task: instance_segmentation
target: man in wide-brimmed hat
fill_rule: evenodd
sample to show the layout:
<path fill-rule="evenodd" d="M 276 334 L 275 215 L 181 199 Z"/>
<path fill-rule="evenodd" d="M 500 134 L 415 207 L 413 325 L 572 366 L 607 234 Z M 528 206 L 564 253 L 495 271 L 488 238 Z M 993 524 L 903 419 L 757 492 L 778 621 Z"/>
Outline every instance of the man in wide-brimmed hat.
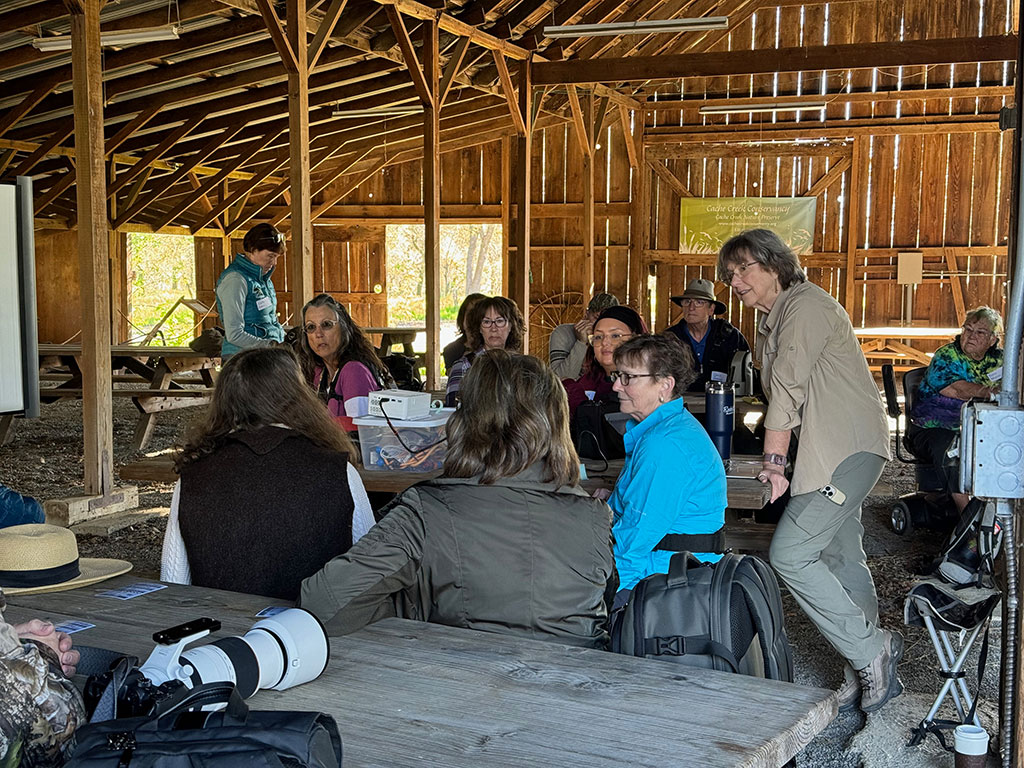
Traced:
<path fill-rule="evenodd" d="M 713 317 L 726 312 L 726 305 L 715 297 L 713 282 L 699 277 L 689 283 L 682 295 L 671 296 L 670 300 L 682 308 L 683 312 L 682 320 L 664 331 L 673 334 L 690 345 L 694 355 L 697 378 L 688 389 L 692 392 L 702 392 L 714 371 L 727 374 L 736 351 L 749 351 L 749 345 L 741 333 L 725 319 Z"/>
<path fill-rule="evenodd" d="M 6 606 L 5 589 L 12 595 L 64 590 L 95 583 L 130 570 L 131 564 L 124 560 L 79 558 L 75 536 L 70 530 L 46 524 L 27 524 L 0 528 L 0 765 L 17 765 L 39 768 L 64 765 L 76 728 L 86 721 L 82 698 L 70 679 L 79 661 L 79 653 L 72 648 L 71 638 L 48 621 L 33 619 L 20 624 L 9 624 L 3 615 Z"/>

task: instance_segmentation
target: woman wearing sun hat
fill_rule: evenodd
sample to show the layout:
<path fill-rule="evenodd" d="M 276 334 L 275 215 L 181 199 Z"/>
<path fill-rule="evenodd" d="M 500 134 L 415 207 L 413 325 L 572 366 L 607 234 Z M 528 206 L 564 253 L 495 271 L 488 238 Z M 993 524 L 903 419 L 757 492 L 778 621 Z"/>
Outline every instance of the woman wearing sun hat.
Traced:
<path fill-rule="evenodd" d="M 683 317 L 680 322 L 666 329 L 665 333 L 671 333 L 689 344 L 694 355 L 697 377 L 687 390 L 693 392 L 703 392 L 713 372 L 728 373 L 735 352 L 749 350 L 749 345 L 738 329 L 722 318 L 713 317 L 725 313 L 727 306 L 716 298 L 713 282 L 699 278 L 690 282 L 682 295 L 669 297 L 671 301 L 683 309 Z"/>
<path fill-rule="evenodd" d="M 10 625 L 1 614 L 6 607 L 5 591 L 10 595 L 67 590 L 92 584 L 131 570 L 132 564 L 123 560 L 80 558 L 74 533 L 67 529 L 45 524 L 25 524 L 0 529 L 0 691 L 0 765 L 14 764 L 32 766 L 61 765 L 65 761 L 76 727 L 85 721 L 84 706 L 80 695 L 69 678 L 75 672 L 79 657 L 68 634 L 57 631 L 51 622 L 35 619 L 20 624 Z"/>

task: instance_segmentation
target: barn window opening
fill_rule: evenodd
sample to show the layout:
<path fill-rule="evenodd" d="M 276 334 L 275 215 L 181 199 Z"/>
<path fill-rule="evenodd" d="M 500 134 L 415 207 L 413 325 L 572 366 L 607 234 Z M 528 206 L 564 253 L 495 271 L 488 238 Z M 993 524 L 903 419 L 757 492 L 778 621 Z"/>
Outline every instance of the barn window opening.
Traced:
<path fill-rule="evenodd" d="M 440 271 L 439 289 L 441 324 L 441 346 L 447 345 L 459 335 L 455 322 L 460 304 L 468 294 L 476 292 L 490 296 L 502 294 L 502 228 L 500 223 L 474 223 L 470 224 L 441 224 L 439 241 Z M 386 264 L 388 279 L 388 326 L 424 326 L 426 318 L 424 244 L 425 227 L 421 224 L 388 224 L 385 233 Z M 425 333 L 419 333 L 415 342 L 416 350 L 425 350 Z"/>
<path fill-rule="evenodd" d="M 127 315 L 130 342 L 147 342 L 166 346 L 186 346 L 195 336 L 194 332 L 199 319 L 191 308 L 184 302 L 193 303 L 196 293 L 196 274 L 194 240 L 191 236 L 142 233 L 129 233 L 127 237 L 128 287 L 127 302 Z"/>

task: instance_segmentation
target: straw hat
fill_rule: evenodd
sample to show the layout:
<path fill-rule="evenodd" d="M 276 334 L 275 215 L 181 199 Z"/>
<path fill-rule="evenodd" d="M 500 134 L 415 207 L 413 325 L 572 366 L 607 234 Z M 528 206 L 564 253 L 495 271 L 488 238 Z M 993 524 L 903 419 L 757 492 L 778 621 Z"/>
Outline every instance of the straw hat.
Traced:
<path fill-rule="evenodd" d="M 700 299 L 710 302 L 714 305 L 714 314 L 721 314 L 725 312 L 727 308 L 725 304 L 717 299 L 714 292 L 714 284 L 709 280 L 698 278 L 690 282 L 687 286 L 683 294 L 678 296 L 670 296 L 670 300 L 680 306 L 683 299 L 688 298 Z"/>
<path fill-rule="evenodd" d="M 133 566 L 129 561 L 100 558 L 79 558 L 76 536 L 69 529 L 47 524 L 27 524 L 0 528 L 0 586 L 6 594 L 13 595 L 69 590 L 99 582 L 130 571 Z"/>

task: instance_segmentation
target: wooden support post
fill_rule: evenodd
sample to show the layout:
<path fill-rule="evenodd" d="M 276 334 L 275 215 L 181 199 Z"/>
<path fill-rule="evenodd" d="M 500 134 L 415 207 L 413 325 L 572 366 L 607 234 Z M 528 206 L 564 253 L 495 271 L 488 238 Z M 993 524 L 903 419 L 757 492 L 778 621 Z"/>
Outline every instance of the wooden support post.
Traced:
<path fill-rule="evenodd" d="M 436 19 L 422 24 L 423 42 L 421 51 L 423 72 L 429 99 L 424 101 L 423 130 L 423 191 L 425 238 L 426 348 L 426 390 L 439 389 L 440 375 L 440 135 L 439 119 L 441 106 L 440 97 L 439 30 Z"/>
<path fill-rule="evenodd" d="M 651 323 L 651 299 L 647 286 L 648 267 L 645 253 L 648 248 L 650 228 L 650 208 L 651 170 L 646 163 L 646 148 L 644 142 L 644 122 L 643 113 L 637 113 L 631 142 L 635 146 L 637 165 L 632 174 L 630 216 L 629 282 L 627 294 L 624 300 L 634 306 L 647 323 Z M 659 318 L 664 308 L 658 306 Z M 624 122 L 623 126 L 624 132 L 629 122 Z M 656 327 L 665 327 L 663 324 Z"/>
<path fill-rule="evenodd" d="M 291 251 L 288 257 L 289 267 L 289 289 L 291 297 L 291 314 L 297 324 L 301 307 L 313 297 L 313 249 L 312 202 L 310 188 L 311 179 L 309 139 L 309 81 L 306 1 L 302 0 L 287 0 L 287 29 L 290 46 L 295 57 L 297 71 L 288 73 L 291 212 Z"/>
<path fill-rule="evenodd" d="M 82 312 L 83 386 L 84 482 L 86 494 L 107 497 L 113 489 L 112 390 L 110 359 L 110 286 L 109 282 L 103 128 L 102 61 L 100 45 L 100 0 L 79 0 L 78 7 L 71 17 L 76 166 L 77 174 L 78 242 L 80 272 L 80 297 Z"/>
<path fill-rule="evenodd" d="M 126 234 L 121 232 L 109 231 L 108 236 L 109 268 L 111 291 L 111 331 L 113 343 L 122 343 L 128 340 L 128 319 L 129 315 L 127 283 L 128 279 Z"/>
<path fill-rule="evenodd" d="M 518 150 L 515 172 L 517 186 L 516 215 L 513 256 L 509 261 L 508 296 L 518 304 L 525 319 L 526 333 L 528 338 L 530 323 L 530 224 L 532 137 L 533 121 L 531 63 L 529 59 L 519 63 L 519 88 L 517 98 L 519 109 L 524 121 L 525 132 L 516 137 Z M 527 337 L 524 341 L 524 351 L 529 351 L 529 341 Z"/>
<path fill-rule="evenodd" d="M 846 194 L 848 202 L 845 230 L 847 234 L 847 238 L 844 300 L 843 305 L 850 317 L 854 318 L 853 310 L 856 299 L 856 287 L 855 272 L 857 243 L 863 217 L 863 206 L 866 193 L 863 183 L 867 176 L 869 162 L 867 141 L 861 136 L 855 136 L 853 142 L 853 158 L 850 176 L 850 187 Z"/>
<path fill-rule="evenodd" d="M 595 272 L 594 249 L 595 245 L 594 190 L 594 159 L 595 133 L 593 121 L 594 115 L 594 100 L 592 92 L 585 98 L 581 108 L 586 144 L 583 148 L 582 171 L 583 192 L 582 196 L 583 204 L 582 231 L 583 239 L 583 300 L 585 305 L 594 294 Z"/>
<path fill-rule="evenodd" d="M 501 141 L 501 216 L 502 238 L 502 268 L 501 295 L 508 296 L 510 283 L 509 278 L 511 231 L 511 202 L 512 198 L 511 179 L 511 139 L 506 135 Z"/>

